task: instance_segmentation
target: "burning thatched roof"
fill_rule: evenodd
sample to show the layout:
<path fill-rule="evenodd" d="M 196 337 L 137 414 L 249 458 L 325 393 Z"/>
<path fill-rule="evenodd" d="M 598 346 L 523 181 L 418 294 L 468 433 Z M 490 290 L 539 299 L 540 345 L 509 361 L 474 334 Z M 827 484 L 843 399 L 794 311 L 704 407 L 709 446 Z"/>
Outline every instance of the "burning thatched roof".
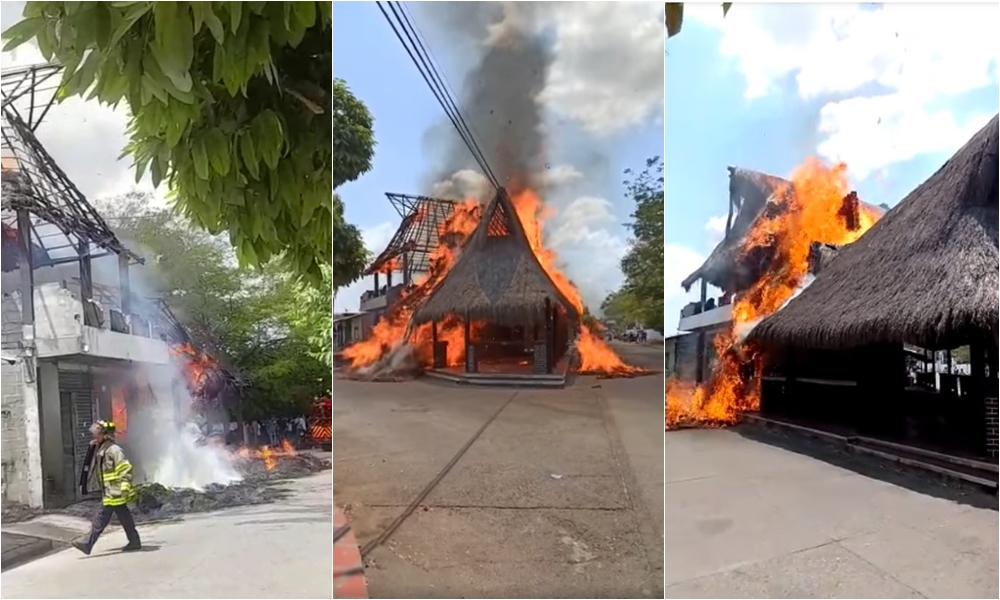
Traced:
<path fill-rule="evenodd" d="M 755 328 L 750 337 L 766 342 L 813 347 L 849 347 L 884 342 L 909 342 L 933 349 L 960 345 L 977 336 L 996 340 L 998 322 L 998 116 L 994 118 L 931 177 L 915 189 L 856 242 L 841 249 L 803 293 Z"/>
<path fill-rule="evenodd" d="M 763 212 L 769 198 L 777 191 L 790 188 L 790 183 L 784 179 L 754 171 L 729 166 L 730 178 L 730 209 L 738 208 L 738 212 L 730 225 L 726 238 L 719 243 L 702 266 L 689 275 L 681 284 L 687 290 L 697 279 L 703 279 L 707 282 L 723 289 L 737 268 L 737 253 L 742 244 L 743 239 Z"/>
<path fill-rule="evenodd" d="M 746 169 L 730 167 L 730 216 L 732 220 L 725 238 L 716 246 L 703 265 L 693 272 L 681 284 L 687 290 L 699 279 L 720 288 L 735 292 L 752 286 L 760 276 L 760 253 L 749 255 L 740 255 L 745 238 L 759 220 L 766 217 L 775 217 L 788 207 L 791 196 L 794 192 L 791 182 L 778 177 Z M 859 201 L 869 213 L 882 214 L 883 209 Z M 734 218 L 731 214 L 734 210 L 738 211 Z"/>
<path fill-rule="evenodd" d="M 416 324 L 440 319 L 448 314 L 468 315 L 472 320 L 486 320 L 500 324 L 524 324 L 541 322 L 543 318 L 543 306 L 546 298 L 563 306 L 572 321 L 579 318 L 573 305 L 558 289 L 547 274 L 532 251 L 523 227 L 505 190 L 500 189 L 492 201 L 484 210 L 478 225 L 463 247 L 461 254 L 442 282 L 415 313 L 413 318 Z"/>

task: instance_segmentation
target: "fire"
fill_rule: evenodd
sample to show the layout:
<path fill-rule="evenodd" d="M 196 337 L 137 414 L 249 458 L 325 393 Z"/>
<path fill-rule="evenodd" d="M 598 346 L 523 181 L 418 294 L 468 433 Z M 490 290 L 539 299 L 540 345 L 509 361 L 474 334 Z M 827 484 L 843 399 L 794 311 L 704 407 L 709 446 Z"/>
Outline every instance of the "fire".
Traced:
<path fill-rule="evenodd" d="M 279 447 L 273 448 L 268 445 L 263 445 L 256 449 L 252 449 L 245 446 L 240 448 L 234 453 L 236 457 L 243 460 L 260 459 L 263 463 L 266 470 L 270 471 L 275 469 L 278 461 L 278 457 L 285 456 L 293 457 L 297 455 L 297 452 L 292 444 L 286 439 L 282 439 Z"/>
<path fill-rule="evenodd" d="M 809 253 L 812 242 L 841 245 L 857 241 L 881 216 L 859 203 L 856 223 L 845 211 L 845 199 L 851 200 L 846 164 L 840 163 L 828 168 L 815 158 L 808 158 L 791 176 L 791 190 L 778 190 L 773 197 L 786 199 L 787 209 L 758 221 L 743 240 L 742 255 L 758 248 L 771 248 L 773 255 L 768 271 L 747 291 L 733 301 L 731 329 L 716 336 L 713 342 L 717 359 L 709 379 L 703 386 L 697 386 L 677 381 L 668 381 L 665 390 L 665 419 L 667 428 L 733 424 L 741 412 L 758 409 L 760 399 L 760 364 L 751 348 L 741 348 L 742 338 L 756 323 L 775 312 L 800 289 L 809 271 Z"/>
<path fill-rule="evenodd" d="M 368 338 L 345 349 L 341 355 L 349 361 L 352 368 L 362 367 L 373 363 L 406 338 L 412 313 L 445 277 L 458 257 L 463 244 L 479 223 L 482 207 L 477 199 L 473 198 L 457 204 L 438 232 L 441 243 L 431 254 L 431 270 L 416 282 L 376 324 Z M 510 199 L 525 232 L 531 249 L 554 284 L 581 316 L 585 310 L 579 291 L 558 267 L 558 258 L 555 252 L 543 245 L 543 225 L 554 213 L 533 189 L 524 189 L 512 195 Z M 581 361 L 581 372 L 623 375 L 640 373 L 646 371 L 626 364 L 606 345 L 603 339 L 581 324 L 577 346 Z M 447 365 L 461 365 L 465 351 L 463 323 L 459 317 L 450 316 L 437 325 L 437 340 L 447 342 Z M 418 349 L 424 362 L 429 364 L 431 357 L 432 330 L 429 323 L 418 326 L 409 332 L 409 342 Z M 473 322 L 470 326 L 474 334 L 486 325 Z"/>

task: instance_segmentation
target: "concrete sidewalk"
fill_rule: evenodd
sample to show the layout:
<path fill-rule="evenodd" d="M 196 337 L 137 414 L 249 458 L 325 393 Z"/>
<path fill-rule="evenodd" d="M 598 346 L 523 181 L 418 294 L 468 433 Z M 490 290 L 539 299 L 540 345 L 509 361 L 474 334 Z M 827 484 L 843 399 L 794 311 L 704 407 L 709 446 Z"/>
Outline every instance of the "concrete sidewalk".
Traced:
<path fill-rule="evenodd" d="M 994 598 L 998 596 L 998 520 L 994 497 L 935 494 L 935 482 L 903 484 L 870 477 L 799 452 L 749 439 L 735 430 L 684 430 L 665 433 L 665 473 L 666 598 Z"/>
<path fill-rule="evenodd" d="M 281 503 L 234 508 L 212 513 L 190 515 L 178 522 L 166 522 L 138 526 L 145 547 L 142 552 L 123 554 L 116 550 L 125 544 L 124 533 L 119 529 L 104 534 L 91 556 L 85 557 L 73 549 L 58 552 L 5 572 L 0 583 L 0 595 L 6 598 L 332 598 L 332 536 L 331 473 L 327 471 L 308 477 L 281 482 L 292 493 Z"/>

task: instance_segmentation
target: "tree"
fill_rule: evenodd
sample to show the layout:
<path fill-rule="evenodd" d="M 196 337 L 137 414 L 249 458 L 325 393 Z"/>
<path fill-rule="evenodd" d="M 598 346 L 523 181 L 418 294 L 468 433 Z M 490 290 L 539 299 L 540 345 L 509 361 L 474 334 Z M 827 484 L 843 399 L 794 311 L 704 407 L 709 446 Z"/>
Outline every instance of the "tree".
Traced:
<path fill-rule="evenodd" d="M 227 242 L 192 226 L 184 217 L 171 210 L 154 210 L 148 194 L 134 192 L 99 204 L 99 209 L 124 242 L 144 256 L 148 266 L 133 269 L 133 289 L 137 294 L 157 296 L 165 300 L 197 345 L 250 384 L 243 392 L 247 418 L 301 413 L 306 403 L 329 390 L 331 381 L 330 359 L 323 360 L 322 349 L 324 330 L 328 341 L 331 335 L 329 275 L 323 285 L 313 286 L 282 269 L 281 262 L 275 261 L 254 272 L 238 266 Z"/>
<path fill-rule="evenodd" d="M 620 293 L 624 294 L 633 310 L 633 317 L 647 327 L 662 330 L 664 326 L 664 280 L 663 271 L 664 249 L 664 215 L 663 162 L 661 157 L 654 157 L 647 160 L 643 171 L 635 175 L 629 168 L 624 173 L 631 178 L 625 181 L 627 195 L 633 199 L 636 207 L 631 216 L 632 220 L 628 225 L 633 235 L 630 248 L 620 262 L 625 280 Z"/>
<path fill-rule="evenodd" d="M 683 15 L 684 3 L 665 3 L 664 7 L 665 15 L 665 23 L 668 33 L 668 37 L 672 37 L 680 32 L 683 24 Z M 731 2 L 724 2 L 722 6 L 724 16 L 727 14 L 732 4 Z"/>
<path fill-rule="evenodd" d="M 641 306 L 629 292 L 622 289 L 620 289 L 609 294 L 601 304 L 601 309 L 606 320 L 615 322 L 618 327 L 625 326 L 630 326 L 642 319 L 641 310 Z"/>
<path fill-rule="evenodd" d="M 135 160 L 137 182 L 148 169 L 155 186 L 167 181 L 178 209 L 192 221 L 212 234 L 227 232 L 241 264 L 260 266 L 280 255 L 295 272 L 320 282 L 323 266 L 332 264 L 333 233 L 348 236 L 338 241 L 338 251 L 360 241 L 345 229 L 331 199 L 333 183 L 354 178 L 369 167 L 372 148 L 370 116 L 340 83 L 334 86 L 331 76 L 331 2 L 28 2 L 21 21 L 5 31 L 6 51 L 34 38 L 46 60 L 55 60 L 65 67 L 59 97 L 86 95 L 112 107 L 124 101 L 131 115 L 125 152 Z M 337 137 L 331 137 L 334 121 L 338 126 Z"/>

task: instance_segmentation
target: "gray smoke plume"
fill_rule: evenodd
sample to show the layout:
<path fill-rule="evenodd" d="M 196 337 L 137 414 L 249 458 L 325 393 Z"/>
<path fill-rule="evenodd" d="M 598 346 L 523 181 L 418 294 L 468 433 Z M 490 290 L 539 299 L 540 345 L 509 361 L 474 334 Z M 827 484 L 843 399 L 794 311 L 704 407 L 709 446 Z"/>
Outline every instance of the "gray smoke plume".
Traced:
<path fill-rule="evenodd" d="M 473 63 L 460 85 L 453 88 L 454 99 L 489 165 L 502 185 L 516 190 L 532 184 L 531 175 L 544 170 L 545 156 L 542 110 L 537 98 L 545 86 L 548 69 L 553 57 L 540 37 L 535 22 L 539 15 L 538 9 L 531 3 L 493 2 L 431 2 L 415 4 L 420 25 L 426 33 L 426 44 L 438 55 L 460 56 Z M 431 155 L 442 157 L 427 183 L 428 188 L 464 169 L 481 170 L 450 121 L 445 118 L 428 132 L 426 140 Z"/>

